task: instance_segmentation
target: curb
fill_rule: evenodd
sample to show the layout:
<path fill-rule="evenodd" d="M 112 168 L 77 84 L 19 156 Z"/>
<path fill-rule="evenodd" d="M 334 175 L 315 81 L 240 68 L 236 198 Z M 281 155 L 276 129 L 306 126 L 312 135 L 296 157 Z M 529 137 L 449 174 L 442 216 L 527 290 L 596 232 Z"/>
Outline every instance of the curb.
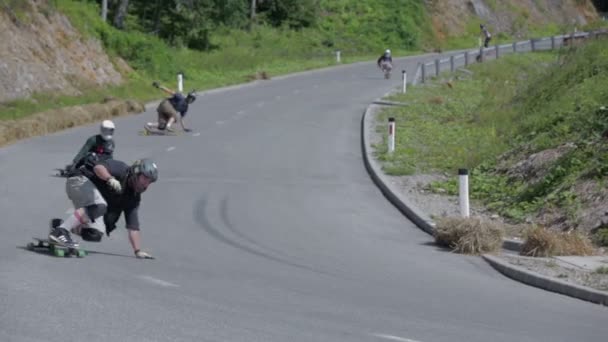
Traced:
<path fill-rule="evenodd" d="M 374 114 L 381 106 L 382 100 L 378 99 L 368 106 L 364 112 L 361 121 L 361 144 L 364 163 L 369 175 L 387 199 L 399 210 L 422 230 L 433 236 L 435 224 L 428 215 L 413 205 L 402 195 L 391 190 L 388 179 L 384 174 L 381 167 L 374 159 L 369 157 L 368 153 L 371 149 L 369 128 L 373 127 L 372 122 Z M 604 292 L 587 287 L 572 284 L 553 278 L 537 274 L 503 261 L 493 256 L 486 254 L 481 257 L 499 272 L 510 278 L 535 287 L 591 302 L 608 306 L 608 292 Z M 503 243 L 503 248 L 508 250 L 519 251 L 522 245 L 521 241 L 505 239 Z"/>
<path fill-rule="evenodd" d="M 526 284 L 546 290 L 577 298 L 583 300 L 608 306 L 608 293 L 591 288 L 568 283 L 564 281 L 534 273 L 522 268 L 504 261 L 494 256 L 485 254 L 481 257 L 495 269 L 504 275 L 508 277 Z"/>

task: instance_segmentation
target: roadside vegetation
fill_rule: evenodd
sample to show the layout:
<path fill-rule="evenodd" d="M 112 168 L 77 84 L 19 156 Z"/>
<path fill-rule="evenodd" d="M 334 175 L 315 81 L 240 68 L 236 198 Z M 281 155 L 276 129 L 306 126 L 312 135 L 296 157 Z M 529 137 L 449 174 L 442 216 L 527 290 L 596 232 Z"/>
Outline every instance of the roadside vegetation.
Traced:
<path fill-rule="evenodd" d="M 202 90 L 260 79 L 264 75 L 271 77 L 288 73 L 336 65 L 335 51 L 340 50 L 342 63 L 375 59 L 385 48 L 390 48 L 396 57 L 420 52 L 457 48 L 468 48 L 477 44 L 479 21 L 470 20 L 463 35 L 437 38 L 425 5 L 419 0 L 273 0 L 257 1 L 255 16 L 251 17 L 251 0 L 197 0 L 193 1 L 173 0 L 130 0 L 124 10 L 120 6 L 125 0 L 111 1 L 106 22 L 100 19 L 101 0 L 48 0 L 37 4 L 46 15 L 58 11 L 68 16 L 71 23 L 86 37 L 92 37 L 101 41 L 107 53 L 116 60 L 119 56 L 134 70 L 125 75 L 126 81 L 122 86 L 84 89 L 82 96 L 72 97 L 53 93 L 37 94 L 31 98 L 0 104 L 0 119 L 14 119 L 50 109 L 95 102 L 105 97 L 148 101 L 163 96 L 149 87 L 151 81 L 158 80 L 171 86 L 175 84 L 177 72 L 183 72 L 186 90 L 194 89 Z M 27 23 L 29 7 L 27 0 L 0 0 L 0 10 L 7 11 L 19 22 Z M 522 19 L 520 26 L 533 35 L 563 32 L 571 29 L 554 25 L 536 27 Z M 499 43 L 514 40 L 508 33 L 498 32 L 492 43 Z"/>
<path fill-rule="evenodd" d="M 408 89 L 408 93 L 393 96 L 392 100 L 408 103 L 406 107 L 387 109 L 378 117 L 382 131 L 388 117 L 395 117 L 397 124 L 396 152 L 391 155 L 387 154 L 386 140 L 377 146 L 376 154 L 388 175 L 406 175 L 420 173 L 440 173 L 455 175 L 458 168 L 469 168 L 470 196 L 511 223 L 535 222 L 558 231 L 578 230 L 585 235 L 592 235 L 597 245 L 606 245 L 607 227 L 604 222 L 608 199 L 606 183 L 608 179 L 608 39 L 592 40 L 582 46 L 556 51 L 505 56 L 496 61 L 471 65 L 469 71 L 443 75 L 426 84 Z M 432 183 L 429 187 L 432 191 L 458 195 L 457 176 L 448 181 Z M 535 244 L 528 252 L 541 255 L 539 244 Z M 552 252 L 565 249 L 562 245 L 546 247 Z M 542 236 L 537 231 L 529 236 Z"/>

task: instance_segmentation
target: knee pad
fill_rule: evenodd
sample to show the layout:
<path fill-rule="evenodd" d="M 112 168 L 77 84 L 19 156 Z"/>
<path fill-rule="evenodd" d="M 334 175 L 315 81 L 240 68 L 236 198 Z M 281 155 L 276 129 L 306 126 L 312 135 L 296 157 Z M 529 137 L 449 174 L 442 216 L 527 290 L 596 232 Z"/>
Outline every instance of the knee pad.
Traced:
<path fill-rule="evenodd" d="M 83 240 L 93 242 L 97 242 L 101 241 L 103 235 L 99 230 L 91 228 L 85 227 L 84 226 L 81 230 L 81 236 Z"/>
<path fill-rule="evenodd" d="M 91 222 L 94 222 L 96 218 L 98 218 L 102 216 L 106 213 L 107 207 L 105 204 L 93 204 L 95 205 L 90 205 L 85 207 L 85 211 Z"/>

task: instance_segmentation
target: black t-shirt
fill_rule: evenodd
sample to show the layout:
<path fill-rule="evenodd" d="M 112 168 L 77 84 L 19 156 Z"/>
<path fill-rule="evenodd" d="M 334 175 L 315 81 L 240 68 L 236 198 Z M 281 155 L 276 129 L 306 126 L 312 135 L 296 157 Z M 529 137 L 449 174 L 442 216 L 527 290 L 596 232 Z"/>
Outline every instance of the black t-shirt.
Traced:
<path fill-rule="evenodd" d="M 182 117 L 186 116 L 188 109 L 189 106 L 187 100 L 186 102 L 186 97 L 185 97 L 180 93 L 175 93 L 171 98 L 170 96 L 169 101 L 176 111 L 180 113 Z"/>
<path fill-rule="evenodd" d="M 104 218 L 107 233 L 112 231 L 122 212 L 124 212 L 127 229 L 139 230 L 138 210 L 141 199 L 141 194 L 135 192 L 127 183 L 127 178 L 129 166 L 121 161 L 110 159 L 98 163 L 98 165 L 103 165 L 113 177 L 117 179 L 122 184 L 122 193 L 118 194 L 113 191 L 106 182 L 100 179 L 93 173 L 89 178 L 93 182 L 108 204 L 108 208 Z"/>

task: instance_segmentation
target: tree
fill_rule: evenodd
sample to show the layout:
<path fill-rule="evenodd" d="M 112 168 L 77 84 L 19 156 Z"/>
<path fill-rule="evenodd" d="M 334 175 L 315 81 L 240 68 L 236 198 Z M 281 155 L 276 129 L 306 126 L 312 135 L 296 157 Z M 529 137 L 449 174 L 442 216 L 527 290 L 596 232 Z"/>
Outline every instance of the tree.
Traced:
<path fill-rule="evenodd" d="M 127 12 L 129 1 L 130 0 L 120 0 L 120 2 L 114 18 L 114 22 L 113 23 L 116 28 L 120 29 L 124 29 L 124 22 L 126 15 L 127 17 Z"/>
<path fill-rule="evenodd" d="M 105 22 L 107 18 L 108 2 L 108 0 L 102 0 L 102 7 L 101 16 L 103 21 Z"/>

